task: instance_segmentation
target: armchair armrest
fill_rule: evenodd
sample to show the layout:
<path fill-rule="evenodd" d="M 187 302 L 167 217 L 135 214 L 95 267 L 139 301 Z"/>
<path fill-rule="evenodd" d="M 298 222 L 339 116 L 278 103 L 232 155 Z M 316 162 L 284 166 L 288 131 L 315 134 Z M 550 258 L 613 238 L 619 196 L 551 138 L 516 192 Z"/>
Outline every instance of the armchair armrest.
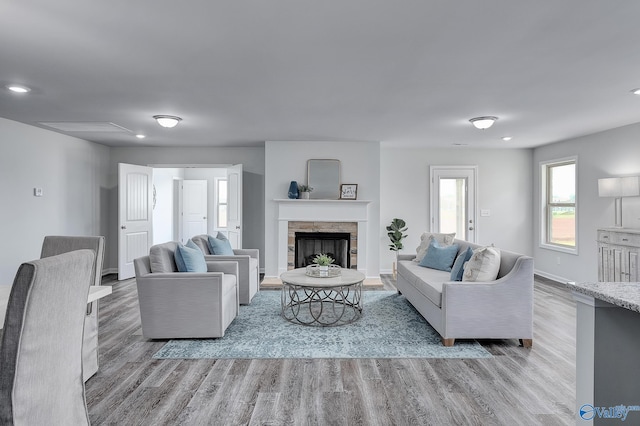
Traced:
<path fill-rule="evenodd" d="M 238 281 L 239 272 L 238 261 L 221 261 L 216 260 L 216 261 L 206 261 L 207 267 L 207 272 L 220 272 L 226 274 L 230 274 L 235 276 Z"/>
<path fill-rule="evenodd" d="M 236 255 L 248 255 L 252 258 L 257 259 L 259 259 L 259 249 L 235 249 L 233 250 Z"/>

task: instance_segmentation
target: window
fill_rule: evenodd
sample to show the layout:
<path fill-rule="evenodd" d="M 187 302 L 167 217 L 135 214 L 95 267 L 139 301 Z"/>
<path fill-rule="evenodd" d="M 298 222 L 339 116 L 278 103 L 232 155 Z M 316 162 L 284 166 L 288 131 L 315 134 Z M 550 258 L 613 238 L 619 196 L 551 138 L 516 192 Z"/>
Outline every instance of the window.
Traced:
<path fill-rule="evenodd" d="M 578 161 L 574 158 L 541 164 L 541 185 L 543 196 L 542 203 L 543 207 L 542 222 L 542 245 L 546 247 L 577 254 L 576 235 L 577 225 L 576 178 L 576 165 Z"/>
<path fill-rule="evenodd" d="M 223 229 L 227 227 L 227 208 L 228 210 L 227 201 L 227 179 L 223 178 L 216 178 L 216 193 L 215 197 L 216 205 L 216 229 Z"/>

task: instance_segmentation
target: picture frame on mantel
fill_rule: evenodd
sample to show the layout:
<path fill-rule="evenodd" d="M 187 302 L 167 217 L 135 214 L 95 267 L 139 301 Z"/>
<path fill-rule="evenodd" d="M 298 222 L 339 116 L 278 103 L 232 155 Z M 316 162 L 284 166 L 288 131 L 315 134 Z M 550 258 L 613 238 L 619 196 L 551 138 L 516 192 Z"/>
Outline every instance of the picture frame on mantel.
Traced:
<path fill-rule="evenodd" d="M 357 198 L 357 189 L 358 185 L 356 184 L 341 184 L 340 199 L 352 200 L 356 200 Z"/>

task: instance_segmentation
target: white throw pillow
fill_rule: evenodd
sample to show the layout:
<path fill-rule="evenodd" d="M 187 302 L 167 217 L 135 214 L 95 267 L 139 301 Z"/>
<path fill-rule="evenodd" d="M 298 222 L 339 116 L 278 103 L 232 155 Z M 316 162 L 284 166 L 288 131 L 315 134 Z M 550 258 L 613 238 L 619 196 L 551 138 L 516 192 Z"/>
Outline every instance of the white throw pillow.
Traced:
<path fill-rule="evenodd" d="M 441 247 L 449 246 L 453 244 L 455 236 L 455 233 L 443 234 L 445 233 L 434 233 L 426 232 L 421 235 L 421 243 L 416 249 L 417 254 L 414 261 L 418 263 L 423 259 L 426 254 L 432 239 L 435 239 Z"/>
<path fill-rule="evenodd" d="M 462 281 L 479 281 L 483 282 L 488 281 L 494 281 L 497 277 L 500 267 L 500 250 L 494 247 L 482 247 L 474 250 L 471 258 L 465 263 Z"/>

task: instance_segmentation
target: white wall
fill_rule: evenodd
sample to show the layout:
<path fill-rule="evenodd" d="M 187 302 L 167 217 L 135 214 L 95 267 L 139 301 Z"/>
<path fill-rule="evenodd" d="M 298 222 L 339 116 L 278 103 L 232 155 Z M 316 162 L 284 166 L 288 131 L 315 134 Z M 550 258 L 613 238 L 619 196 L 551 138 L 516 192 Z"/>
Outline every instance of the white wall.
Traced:
<path fill-rule="evenodd" d="M 108 202 L 107 173 L 110 153 L 108 147 L 0 118 L 0 196 L 4 203 L 0 211 L 0 227 L 4 243 L 0 248 L 0 285 L 12 283 L 18 268 L 21 263 L 39 258 L 43 239 L 47 235 L 108 235 Z M 33 187 L 42 187 L 44 197 L 34 197 Z M 111 245 L 113 241 L 106 239 L 107 246 Z"/>
<path fill-rule="evenodd" d="M 368 225 L 367 264 L 367 276 L 379 276 L 379 250 L 377 236 L 380 232 L 379 211 L 380 207 L 380 180 L 379 175 L 380 153 L 380 144 L 375 142 L 296 142 L 266 141 L 265 146 L 265 191 L 264 200 L 265 222 L 265 275 L 269 277 L 277 276 L 278 267 L 277 262 L 277 231 L 278 227 L 276 199 L 286 199 L 290 181 L 294 180 L 300 183 L 306 183 L 306 165 L 308 159 L 337 159 L 341 161 L 342 174 L 341 182 L 358 184 L 358 199 L 371 201 Z"/>
<path fill-rule="evenodd" d="M 109 228 L 111 237 L 117 242 L 117 204 L 118 166 L 119 162 L 142 165 L 200 165 L 243 164 L 243 248 L 260 248 L 260 266 L 264 265 L 264 191 L 265 173 L 264 148 L 247 147 L 225 148 L 205 147 L 201 148 L 177 147 L 168 148 L 152 147 L 129 148 L 123 147 L 111 148 L 111 159 L 108 170 L 111 202 L 110 211 L 111 222 Z M 106 264 L 117 268 L 117 244 L 107 254 Z"/>
<path fill-rule="evenodd" d="M 478 209 L 491 209 L 491 217 L 481 217 L 478 213 L 477 234 L 477 244 L 493 244 L 507 250 L 532 255 L 532 201 L 533 185 L 531 168 L 532 151 L 520 149 L 498 149 L 484 150 L 464 148 L 439 149 L 429 148 L 396 148 L 390 143 L 383 143 L 380 156 L 381 205 L 380 249 L 381 270 L 386 273 L 391 272 L 391 264 L 395 260 L 394 253 L 388 249 L 389 241 L 384 228 L 396 217 L 406 220 L 408 229 L 402 254 L 414 254 L 421 234 L 430 229 L 429 218 L 429 165 L 478 165 L 477 200 Z"/>
<path fill-rule="evenodd" d="M 640 123 L 541 147 L 534 149 L 533 165 L 536 188 L 534 195 L 535 238 L 534 243 L 535 266 L 538 273 L 563 281 L 597 281 L 597 255 L 596 230 L 601 227 L 613 226 L 614 222 L 614 199 L 598 197 L 597 184 L 598 178 L 627 175 L 640 175 Z M 539 247 L 540 223 L 539 217 L 540 205 L 539 163 L 574 155 L 578 156 L 578 191 L 577 195 L 578 213 L 577 255 L 567 254 Z M 640 228 L 640 197 L 623 199 L 623 226 L 633 228 Z"/>
<path fill-rule="evenodd" d="M 158 244 L 174 240 L 174 224 L 176 219 L 174 216 L 176 209 L 174 203 L 174 179 L 184 179 L 184 170 L 180 168 L 154 168 L 153 173 L 153 181 L 156 192 L 156 204 L 153 210 L 153 243 Z"/>

